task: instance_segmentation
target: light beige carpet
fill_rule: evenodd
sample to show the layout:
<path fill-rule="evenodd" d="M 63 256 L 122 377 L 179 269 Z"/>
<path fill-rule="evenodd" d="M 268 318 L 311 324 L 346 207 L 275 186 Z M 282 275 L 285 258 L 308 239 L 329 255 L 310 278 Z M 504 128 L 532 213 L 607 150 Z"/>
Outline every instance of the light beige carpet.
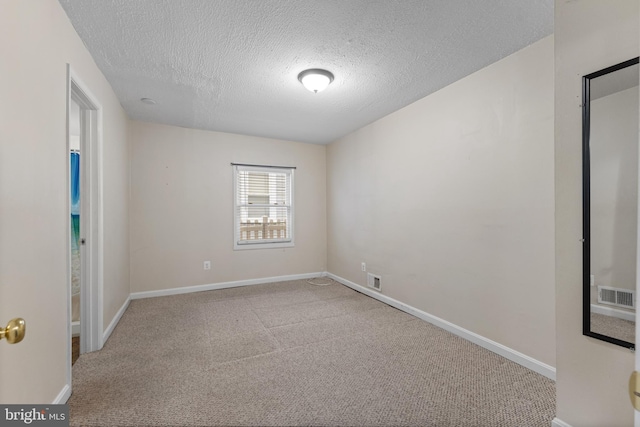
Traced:
<path fill-rule="evenodd" d="M 595 313 L 592 312 L 590 316 L 591 322 L 591 331 L 633 343 L 635 343 L 635 322 Z"/>
<path fill-rule="evenodd" d="M 435 426 L 522 426 L 549 427 L 555 412 L 555 385 L 551 380 L 447 332 L 334 282 L 328 286 L 313 286 L 302 280 L 133 301 L 102 351 L 82 355 L 73 368 L 73 394 L 69 402 L 72 426 Z"/>

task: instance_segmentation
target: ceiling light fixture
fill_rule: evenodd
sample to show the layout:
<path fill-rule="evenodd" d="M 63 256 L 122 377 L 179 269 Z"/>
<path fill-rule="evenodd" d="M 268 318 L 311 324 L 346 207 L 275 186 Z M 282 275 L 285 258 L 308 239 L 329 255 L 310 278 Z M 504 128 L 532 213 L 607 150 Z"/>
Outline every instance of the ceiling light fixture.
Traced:
<path fill-rule="evenodd" d="M 334 80 L 334 75 L 330 72 L 326 70 L 320 69 L 309 69 L 304 71 L 303 71 L 298 75 L 298 79 L 303 85 L 306 88 L 310 91 L 317 93 L 327 88 L 330 83 Z"/>

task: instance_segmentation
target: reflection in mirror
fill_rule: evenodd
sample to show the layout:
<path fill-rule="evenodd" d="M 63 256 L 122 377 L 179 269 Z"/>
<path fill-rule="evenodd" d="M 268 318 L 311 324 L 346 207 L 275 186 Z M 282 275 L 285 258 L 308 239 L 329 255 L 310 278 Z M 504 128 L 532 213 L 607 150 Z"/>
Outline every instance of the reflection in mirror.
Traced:
<path fill-rule="evenodd" d="M 583 77 L 583 165 L 584 203 L 583 210 L 584 230 L 584 334 L 630 348 L 635 348 L 635 306 L 638 203 L 638 143 L 639 99 L 638 84 L 639 80 L 638 59 L 636 58 Z"/>

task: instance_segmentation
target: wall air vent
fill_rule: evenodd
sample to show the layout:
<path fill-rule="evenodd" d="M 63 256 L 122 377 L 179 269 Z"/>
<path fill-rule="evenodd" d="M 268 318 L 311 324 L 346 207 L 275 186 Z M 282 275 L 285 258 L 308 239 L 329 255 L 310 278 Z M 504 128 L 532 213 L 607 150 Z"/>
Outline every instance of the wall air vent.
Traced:
<path fill-rule="evenodd" d="M 633 309 L 635 308 L 635 291 L 604 286 L 598 286 L 598 303 Z"/>
<path fill-rule="evenodd" d="M 367 279 L 367 283 L 369 287 L 379 291 L 381 290 L 381 276 L 376 275 L 369 273 L 368 272 Z"/>

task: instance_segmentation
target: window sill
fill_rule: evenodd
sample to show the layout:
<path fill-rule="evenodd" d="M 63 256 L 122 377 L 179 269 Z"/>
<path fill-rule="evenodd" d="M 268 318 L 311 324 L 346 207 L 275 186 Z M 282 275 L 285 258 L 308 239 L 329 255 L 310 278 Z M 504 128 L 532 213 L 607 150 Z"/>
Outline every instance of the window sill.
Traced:
<path fill-rule="evenodd" d="M 286 248 L 295 247 L 294 242 L 292 239 L 291 241 L 281 242 L 259 243 L 242 243 L 240 244 L 237 242 L 234 243 L 234 250 L 247 250 L 270 249 Z"/>

